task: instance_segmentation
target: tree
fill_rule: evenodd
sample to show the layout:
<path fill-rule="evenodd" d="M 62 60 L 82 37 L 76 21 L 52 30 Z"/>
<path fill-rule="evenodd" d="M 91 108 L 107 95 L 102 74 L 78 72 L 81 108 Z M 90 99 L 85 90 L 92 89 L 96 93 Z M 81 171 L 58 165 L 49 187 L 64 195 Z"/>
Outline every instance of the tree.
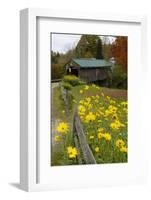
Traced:
<path fill-rule="evenodd" d="M 127 37 L 124 37 L 120 36 L 119 38 L 118 36 L 112 45 L 111 52 L 112 50 L 112 55 L 115 59 L 117 64 L 120 65 L 121 65 L 122 70 L 127 73 Z"/>
<path fill-rule="evenodd" d="M 99 38 L 97 42 L 96 51 L 96 59 L 103 59 L 102 48 L 102 42 L 100 38 Z"/>
<path fill-rule="evenodd" d="M 111 48 L 112 45 L 110 40 L 108 36 L 104 36 L 100 39 L 102 39 L 102 48 L 103 56 L 105 60 L 108 60 L 112 57 Z"/>
<path fill-rule="evenodd" d="M 92 58 L 96 57 L 96 53 L 97 41 L 100 39 L 99 36 L 93 35 L 82 35 L 76 47 L 75 52 L 75 56 L 78 58 Z"/>

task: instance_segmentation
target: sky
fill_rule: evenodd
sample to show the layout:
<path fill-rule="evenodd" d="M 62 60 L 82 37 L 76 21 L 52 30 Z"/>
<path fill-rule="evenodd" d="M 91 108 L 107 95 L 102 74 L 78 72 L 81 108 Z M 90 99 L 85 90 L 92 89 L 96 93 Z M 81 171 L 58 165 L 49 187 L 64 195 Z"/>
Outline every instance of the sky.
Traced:
<path fill-rule="evenodd" d="M 81 37 L 81 35 L 71 34 L 64 34 L 52 33 L 52 40 L 51 38 L 52 44 L 52 50 L 56 52 L 62 53 L 66 53 L 69 50 L 75 47 L 80 39 Z M 110 36 L 106 36 L 111 43 L 115 40 L 115 37 Z M 100 36 L 100 38 L 103 38 L 103 36 Z"/>

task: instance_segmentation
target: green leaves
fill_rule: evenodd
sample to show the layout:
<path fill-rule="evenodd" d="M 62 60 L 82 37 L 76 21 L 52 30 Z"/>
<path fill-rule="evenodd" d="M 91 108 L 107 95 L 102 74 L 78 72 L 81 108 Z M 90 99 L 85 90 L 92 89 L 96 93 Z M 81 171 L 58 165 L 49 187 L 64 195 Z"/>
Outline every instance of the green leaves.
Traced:
<path fill-rule="evenodd" d="M 82 35 L 80 40 L 77 45 L 76 49 L 75 54 L 77 58 L 94 58 L 96 57 L 96 53 L 98 54 L 100 53 L 101 55 L 98 55 L 98 57 L 102 58 L 103 56 L 102 57 L 102 48 L 101 44 L 102 44 L 100 37 L 95 35 Z"/>

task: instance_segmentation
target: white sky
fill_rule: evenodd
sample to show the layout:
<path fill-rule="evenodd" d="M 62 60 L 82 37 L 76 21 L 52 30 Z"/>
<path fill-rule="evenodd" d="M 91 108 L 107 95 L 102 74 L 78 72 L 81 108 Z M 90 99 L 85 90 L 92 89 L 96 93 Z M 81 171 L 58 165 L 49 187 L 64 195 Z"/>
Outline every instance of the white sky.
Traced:
<path fill-rule="evenodd" d="M 63 34 L 53 33 L 52 36 L 52 50 L 56 52 L 63 53 L 67 52 L 70 49 L 74 48 L 77 44 L 80 39 L 81 35 L 71 34 Z M 112 43 L 115 39 L 115 37 L 107 36 L 105 37 Z M 101 36 L 100 36 L 101 38 L 103 37 Z"/>

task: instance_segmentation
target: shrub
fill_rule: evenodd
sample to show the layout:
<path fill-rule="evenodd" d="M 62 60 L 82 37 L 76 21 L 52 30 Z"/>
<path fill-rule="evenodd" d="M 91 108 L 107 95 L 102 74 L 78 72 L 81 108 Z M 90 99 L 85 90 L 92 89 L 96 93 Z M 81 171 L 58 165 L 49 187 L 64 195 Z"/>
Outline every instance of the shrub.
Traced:
<path fill-rule="evenodd" d="M 112 75 L 112 85 L 110 85 L 114 88 L 127 89 L 127 74 L 123 72 L 121 66 L 116 66 L 113 68 Z"/>
<path fill-rule="evenodd" d="M 76 86 L 81 84 L 81 82 L 79 78 L 74 75 L 65 75 L 63 79 L 63 81 L 68 83 L 73 86 Z"/>
<path fill-rule="evenodd" d="M 67 90 L 71 90 L 72 89 L 72 85 L 70 83 L 66 82 L 63 81 L 62 83 L 62 87 Z"/>
<path fill-rule="evenodd" d="M 52 80 L 57 79 L 61 79 L 64 73 L 64 68 L 62 64 L 52 64 L 51 75 Z"/>

